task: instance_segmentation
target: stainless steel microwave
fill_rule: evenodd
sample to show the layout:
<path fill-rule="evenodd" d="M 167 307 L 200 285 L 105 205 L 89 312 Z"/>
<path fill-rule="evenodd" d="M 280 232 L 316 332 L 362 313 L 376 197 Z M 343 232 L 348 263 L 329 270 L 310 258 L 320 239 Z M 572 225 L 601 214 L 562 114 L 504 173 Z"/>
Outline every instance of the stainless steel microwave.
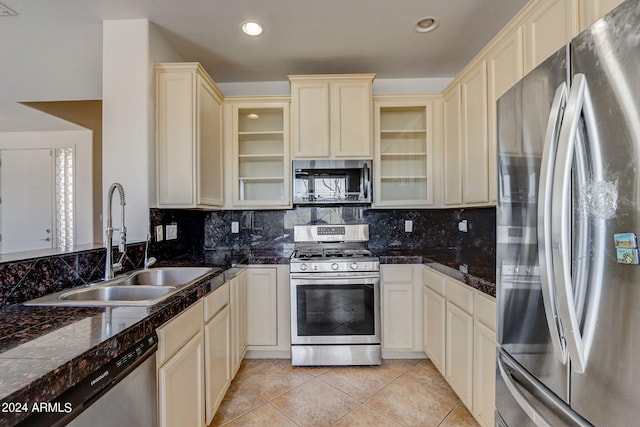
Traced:
<path fill-rule="evenodd" d="M 300 205 L 337 204 L 370 204 L 372 200 L 371 181 L 371 160 L 293 160 L 293 203 Z"/>

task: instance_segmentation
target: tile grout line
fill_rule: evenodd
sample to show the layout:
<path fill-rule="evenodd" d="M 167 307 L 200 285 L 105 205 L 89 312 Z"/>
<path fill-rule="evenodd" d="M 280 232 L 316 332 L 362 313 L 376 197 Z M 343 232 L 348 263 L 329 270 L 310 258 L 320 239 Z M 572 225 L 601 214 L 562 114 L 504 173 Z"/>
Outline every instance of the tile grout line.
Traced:
<path fill-rule="evenodd" d="M 267 402 L 267 405 L 271 406 L 272 408 L 282 415 L 287 419 L 297 426 L 301 426 L 295 420 L 291 419 L 288 415 L 281 411 L 274 405 L 270 402 Z"/>

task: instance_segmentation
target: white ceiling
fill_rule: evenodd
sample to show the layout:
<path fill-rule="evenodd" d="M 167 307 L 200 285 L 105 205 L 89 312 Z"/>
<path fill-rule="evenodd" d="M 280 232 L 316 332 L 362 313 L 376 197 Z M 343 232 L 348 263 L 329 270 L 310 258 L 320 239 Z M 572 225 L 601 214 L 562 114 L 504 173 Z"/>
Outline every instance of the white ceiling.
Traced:
<path fill-rule="evenodd" d="M 16 105 L 16 102 L 101 99 L 102 71 L 102 20 L 146 18 L 155 23 L 166 40 L 180 53 L 184 60 L 201 62 L 216 82 L 287 81 L 287 74 L 344 73 L 373 72 L 380 79 L 454 77 L 523 6 L 528 0 L 175 0 L 0 0 L 4 4 L 18 13 L 16 17 L 0 17 L 0 130 L 44 129 L 55 125 L 56 120 L 43 118 L 41 114 Z M 431 33 L 421 34 L 412 29 L 420 18 L 432 15 L 441 18 L 440 27 Z M 256 39 L 240 33 L 240 24 L 247 20 L 258 20 L 264 27 L 264 34 Z"/>

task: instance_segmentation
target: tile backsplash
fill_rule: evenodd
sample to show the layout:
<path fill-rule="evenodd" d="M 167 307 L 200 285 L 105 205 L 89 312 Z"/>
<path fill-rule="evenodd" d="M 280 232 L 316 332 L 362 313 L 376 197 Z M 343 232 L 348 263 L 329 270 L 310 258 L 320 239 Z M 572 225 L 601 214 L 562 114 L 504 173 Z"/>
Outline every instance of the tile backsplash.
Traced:
<path fill-rule="evenodd" d="M 368 223 L 370 227 L 370 248 L 374 250 L 393 249 L 429 249 L 452 248 L 463 252 L 470 251 L 482 254 L 485 258 L 495 260 L 495 208 L 412 210 L 380 210 L 363 207 L 298 207 L 291 210 L 263 211 L 210 211 L 150 209 L 150 223 L 152 231 L 156 225 L 178 224 L 178 239 L 151 243 L 149 253 L 160 260 L 172 259 L 184 254 L 219 249 L 271 249 L 286 250 L 293 248 L 293 226 L 299 224 L 315 224 Z M 98 280 L 104 276 L 104 249 L 95 249 L 64 254 L 0 263 L 0 307 L 23 302 L 50 293 Z M 143 267 L 145 243 L 129 244 L 124 262 L 125 272 Z M 468 221 L 468 233 L 458 232 L 458 222 L 464 219 Z M 413 233 L 404 232 L 404 220 L 413 220 Z M 231 233 L 231 222 L 239 222 L 239 233 Z M 116 247 L 114 254 L 116 260 L 118 256 Z"/>
<path fill-rule="evenodd" d="M 374 250 L 423 248 L 430 249 L 451 248 L 480 251 L 486 256 L 495 258 L 495 208 L 408 210 L 381 210 L 362 207 L 297 207 L 296 209 L 283 211 L 231 211 L 211 212 L 206 215 L 204 223 L 204 249 L 284 249 L 293 246 L 293 226 L 300 224 L 323 224 L 366 223 L 370 224 L 370 238 L 369 247 Z M 458 232 L 458 223 L 462 220 L 467 220 L 468 232 Z M 409 233 L 405 232 L 405 220 L 411 220 L 413 224 L 413 231 Z M 231 233 L 231 222 L 239 222 L 239 233 Z"/>
<path fill-rule="evenodd" d="M 22 302 L 68 288 L 90 283 L 104 277 L 105 249 L 95 249 L 50 256 L 0 263 L 0 307 Z M 199 211 L 167 210 L 150 209 L 150 226 L 172 224 L 178 224 L 178 238 L 174 240 L 151 243 L 148 254 L 161 260 L 174 258 L 183 254 L 202 251 L 204 234 L 204 212 Z M 144 267 L 145 242 L 127 245 L 126 255 L 123 264 L 125 272 Z M 115 247 L 113 256 L 116 261 L 120 255 Z"/>

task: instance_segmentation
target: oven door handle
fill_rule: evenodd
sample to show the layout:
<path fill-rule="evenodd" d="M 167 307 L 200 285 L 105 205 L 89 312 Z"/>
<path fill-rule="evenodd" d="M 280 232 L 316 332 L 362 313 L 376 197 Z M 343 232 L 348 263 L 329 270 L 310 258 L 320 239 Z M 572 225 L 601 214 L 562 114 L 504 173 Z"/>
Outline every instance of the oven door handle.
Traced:
<path fill-rule="evenodd" d="M 345 279 L 353 280 L 368 279 L 379 279 L 380 277 L 379 273 L 364 274 L 356 274 L 349 272 L 345 273 L 318 273 L 296 274 L 291 274 L 289 279 L 301 279 L 310 281 L 311 280 L 316 281 L 320 280 Z"/>

